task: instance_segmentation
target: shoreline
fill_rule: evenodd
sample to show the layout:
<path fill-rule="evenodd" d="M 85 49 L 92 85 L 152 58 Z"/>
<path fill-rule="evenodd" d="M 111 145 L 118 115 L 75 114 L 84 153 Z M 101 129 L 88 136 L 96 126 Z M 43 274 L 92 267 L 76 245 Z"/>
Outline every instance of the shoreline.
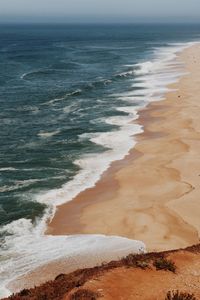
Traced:
<path fill-rule="evenodd" d="M 183 156 L 189 153 L 187 144 L 181 139 L 191 117 L 181 118 L 172 126 L 167 126 L 168 121 L 175 122 L 169 115 L 183 112 L 183 104 L 187 104 L 186 93 L 191 91 L 184 91 L 186 85 L 192 86 L 194 73 L 199 71 L 195 69 L 194 56 L 198 55 L 199 44 L 184 50 L 178 57 L 185 65 L 185 71 L 190 72 L 189 76 L 182 76 L 178 83 L 169 86 L 179 90 L 166 93 L 165 100 L 150 103 L 147 107 L 139 111 L 139 118 L 136 122 L 144 126 L 144 133 L 137 135 L 137 144 L 123 160 L 114 162 L 111 166 L 102 176 L 95 186 L 82 192 L 73 200 L 58 207 L 55 215 L 49 225 L 46 233 L 54 235 L 67 234 L 91 234 L 96 233 L 110 235 L 116 235 L 141 240 L 146 244 L 149 251 L 159 251 L 185 247 L 198 243 L 198 220 L 194 223 L 183 208 L 176 207 L 182 197 L 189 194 L 193 189 L 187 181 L 182 181 L 182 168 L 166 167 L 176 162 L 178 154 Z M 158 153 L 166 149 L 165 157 Z M 171 132 L 177 127 L 178 135 Z M 167 143 L 173 141 L 171 149 Z M 143 188 L 148 190 L 143 194 Z M 188 207 L 187 199 L 184 204 Z M 161 199 L 155 200 L 159 195 Z M 151 241 L 153 235 L 155 242 Z M 162 164 L 167 165 L 164 169 Z M 140 170 L 143 165 L 144 171 Z"/>
<path fill-rule="evenodd" d="M 198 79 L 199 72 L 196 63 L 192 63 L 200 50 L 200 45 L 195 45 L 178 54 L 177 61 L 185 62 L 185 69 L 190 75 L 183 75 L 176 84 L 167 85 L 172 91 L 165 93 L 165 100 L 155 101 L 138 111 L 139 118 L 134 123 L 144 126 L 144 132 L 133 136 L 137 141 L 136 145 L 123 160 L 114 161 L 94 187 L 84 190 L 75 199 L 60 206 L 47 228 L 46 237 L 64 235 L 95 234 L 103 234 L 107 237 L 114 236 L 127 238 L 142 241 L 146 244 L 148 252 L 157 252 L 188 247 L 199 242 L 198 229 L 200 230 L 200 222 L 198 218 L 198 189 L 195 185 L 196 197 L 188 202 L 188 197 L 194 190 L 193 185 L 187 177 L 187 165 L 182 166 L 182 158 L 185 162 L 189 161 L 194 163 L 189 173 L 191 180 L 193 171 L 195 174 L 195 184 L 199 185 L 196 173 L 200 167 L 198 160 L 198 147 L 195 143 L 199 139 L 198 128 L 199 121 L 195 110 L 188 113 L 186 109 L 190 108 L 190 98 L 187 103 L 187 97 L 196 97 L 192 103 L 198 105 L 199 82 L 195 82 L 198 91 L 194 94 L 192 89 L 194 76 Z M 98 261 L 91 261 L 90 255 L 80 255 L 77 261 L 76 256 L 63 257 L 50 261 L 31 271 L 13 280 L 7 286 L 10 291 L 33 287 L 35 284 L 39 285 L 61 273 L 68 273 L 80 267 L 94 266 L 106 261 L 100 250 L 97 255 Z M 191 123 L 194 116 L 198 131 L 193 135 L 190 131 L 192 127 Z M 194 141 L 194 149 L 190 152 L 187 144 L 183 138 L 190 142 Z M 116 255 L 107 251 L 106 254 L 111 261 Z M 182 207 L 178 204 L 186 197 Z M 189 152 L 193 157 L 185 159 Z M 123 255 L 130 254 L 126 249 Z M 169 119 L 172 124 L 168 129 Z M 70 264 L 71 259 L 73 263 L 73 270 Z M 180 155 L 180 162 L 177 161 Z M 39 279 L 37 274 L 41 274 Z"/>

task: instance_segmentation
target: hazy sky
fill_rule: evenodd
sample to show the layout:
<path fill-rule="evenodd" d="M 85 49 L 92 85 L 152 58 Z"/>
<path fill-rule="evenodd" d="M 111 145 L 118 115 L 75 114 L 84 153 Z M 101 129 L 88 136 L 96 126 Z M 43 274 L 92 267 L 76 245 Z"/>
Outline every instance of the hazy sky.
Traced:
<path fill-rule="evenodd" d="M 89 21 L 87 22 L 95 21 L 99 22 L 100 21 L 125 21 L 129 22 L 149 20 L 165 20 L 200 21 L 200 0 L 0 0 L 0 21 L 13 21 L 17 20 L 26 21 L 56 21 L 76 22 Z"/>

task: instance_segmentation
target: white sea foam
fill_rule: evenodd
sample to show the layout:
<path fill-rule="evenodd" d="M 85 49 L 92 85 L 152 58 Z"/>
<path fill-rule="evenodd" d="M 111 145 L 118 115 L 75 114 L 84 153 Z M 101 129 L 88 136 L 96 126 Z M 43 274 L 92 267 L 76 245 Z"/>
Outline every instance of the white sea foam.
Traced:
<path fill-rule="evenodd" d="M 116 75 L 118 77 L 126 77 L 132 75 L 136 74 L 135 73 L 135 71 L 133 70 L 129 70 L 131 71 L 122 72 Z"/>
<path fill-rule="evenodd" d="M 39 132 L 37 135 L 42 138 L 47 138 L 51 137 L 60 133 L 60 130 L 55 130 L 57 131 L 47 132 Z"/>
<path fill-rule="evenodd" d="M 0 172 L 5 171 L 15 171 L 16 169 L 17 168 L 10 167 L 6 167 L 4 168 L 0 168 Z"/>
<path fill-rule="evenodd" d="M 62 101 L 65 99 L 65 95 L 64 97 L 56 98 L 53 99 L 46 102 L 42 103 L 42 105 L 46 105 L 53 104 L 57 102 Z"/>
<path fill-rule="evenodd" d="M 57 102 L 65 100 L 66 98 L 70 96 L 74 96 L 81 93 L 83 91 L 80 89 L 76 89 L 78 90 L 75 90 L 71 92 L 64 95 L 63 97 L 55 98 L 41 104 L 42 105 L 54 105 L 54 103 L 58 103 Z"/>
<path fill-rule="evenodd" d="M 12 183 L 14 184 L 9 186 L 7 185 L 3 185 L 5 186 L 0 187 L 0 193 L 12 191 L 18 190 L 28 186 L 34 183 L 41 181 L 40 179 L 30 179 L 26 180 L 16 180 Z"/>
<path fill-rule="evenodd" d="M 6 167 L 2 167 L 1 169 L 0 167 L 0 172 L 6 172 L 8 171 L 13 172 L 18 171 L 23 172 L 21 171 L 26 172 L 38 171 L 53 170 L 60 170 L 60 168 L 52 167 L 48 167 L 36 168 L 38 167 L 34 168 L 22 168 Z"/>
<path fill-rule="evenodd" d="M 132 252 L 136 252 L 145 251 L 144 243 L 119 237 L 114 237 L 99 235 L 55 236 L 44 236 L 46 218 L 54 213 L 57 205 L 70 201 L 78 194 L 85 189 L 94 186 L 101 175 L 109 166 L 112 162 L 123 158 L 136 143 L 136 141 L 133 136 L 143 131 L 141 126 L 132 121 L 137 119 L 137 114 L 138 110 L 150 102 L 163 99 L 165 94 L 169 89 L 167 85 L 177 81 L 183 73 L 182 66 L 174 60 L 178 52 L 192 45 L 192 43 L 171 45 L 155 50 L 154 56 L 151 60 L 131 66 L 134 70 L 129 70 L 122 76 L 133 75 L 133 90 L 128 92 L 116 95 L 114 96 L 124 101 L 124 105 L 115 109 L 128 115 L 111 117 L 100 121 L 119 126 L 115 131 L 99 133 L 85 133 L 78 138 L 83 139 L 88 139 L 92 142 L 107 148 L 106 152 L 86 155 L 73 162 L 80 167 L 80 171 L 71 181 L 64 185 L 59 189 L 55 189 L 39 195 L 35 195 L 35 200 L 49 205 L 49 209 L 41 221 L 34 228 L 29 220 L 19 220 L 7 225 L 2 228 L 13 235 L 6 237 L 1 253 L 5 254 L 0 266 L 0 290 L 5 292 L 5 287 L 11 279 L 26 273 L 38 266 L 42 265 L 50 260 L 55 260 L 61 258 L 69 259 L 70 264 L 80 256 L 91 255 L 91 264 L 95 261 L 96 257 L 104 257 L 104 261 L 109 260 L 111 255 L 114 259 Z M 52 104 L 63 99 L 54 99 L 45 104 Z M 126 106 L 127 101 L 130 103 Z"/>
<path fill-rule="evenodd" d="M 130 253 L 143 253 L 146 251 L 144 243 L 116 236 L 92 235 L 57 236 L 51 236 L 43 235 L 43 230 L 44 222 L 34 227 L 30 221 L 22 218 L 21 220 L 15 221 L 3 228 L 12 236 L 7 236 L 5 246 L 2 252 L 5 256 L 0 265 L 0 295 L 1 297 L 9 295 L 10 291 L 6 288 L 12 277 L 12 280 L 29 272 L 33 269 L 49 262 L 64 258 L 69 264 L 69 272 L 73 271 L 78 268 L 90 267 L 114 259 L 118 259 Z"/>
<path fill-rule="evenodd" d="M 86 134 L 81 135 L 79 139 L 89 139 L 94 143 L 101 145 L 109 149 L 102 153 L 95 153 L 93 157 L 93 155 L 85 155 L 80 159 L 74 162 L 81 169 L 79 173 L 75 176 L 73 180 L 64 185 L 59 189 L 50 190 L 49 192 L 36 196 L 36 200 L 43 203 L 54 205 L 58 205 L 62 204 L 71 200 L 79 193 L 83 190 L 92 187 L 99 180 L 101 175 L 110 165 L 114 161 L 122 159 L 128 152 L 136 143 L 132 135 L 138 134 L 142 132 L 142 126 L 132 123 L 131 121 L 137 118 L 137 110 L 132 108 L 132 111 L 130 115 L 125 117 L 119 116 L 111 117 L 105 120 L 106 123 L 120 126 L 120 129 L 113 132 L 109 132 Z"/>
<path fill-rule="evenodd" d="M 159 101 L 164 99 L 164 95 L 168 92 L 173 90 L 167 86 L 176 82 L 182 76 L 188 74 L 184 72 L 182 63 L 175 60 L 179 52 L 195 44 L 195 43 L 177 44 L 170 44 L 166 47 L 160 48 L 155 48 L 153 57 L 151 60 L 142 62 L 134 65 L 128 65 L 129 68 L 132 67 L 133 69 L 133 89 L 134 90 L 119 94 L 112 95 L 118 97 L 123 101 L 132 102 L 142 102 L 146 104 L 152 101 Z M 129 74 L 131 71 L 129 70 Z"/>
<path fill-rule="evenodd" d="M 29 74 L 30 73 L 23 73 L 20 77 L 20 79 L 24 79 L 25 76 Z"/>
<path fill-rule="evenodd" d="M 26 187 L 28 187 L 35 183 L 41 182 L 45 182 L 50 180 L 49 179 L 55 180 L 56 179 L 63 179 L 67 177 L 64 175 L 59 175 L 61 176 L 45 177 L 47 178 L 36 179 L 18 180 L 13 181 L 13 184 L 11 185 L 5 185 L 0 187 L 0 193 L 8 192 L 12 191 L 16 191 L 22 189 Z M 30 171 L 29 169 L 26 170 Z"/>
<path fill-rule="evenodd" d="M 42 70 L 43 69 L 39 69 L 37 70 L 33 70 L 29 72 L 24 73 L 20 76 L 21 77 L 19 78 L 24 80 L 26 76 L 33 75 L 41 72 Z"/>

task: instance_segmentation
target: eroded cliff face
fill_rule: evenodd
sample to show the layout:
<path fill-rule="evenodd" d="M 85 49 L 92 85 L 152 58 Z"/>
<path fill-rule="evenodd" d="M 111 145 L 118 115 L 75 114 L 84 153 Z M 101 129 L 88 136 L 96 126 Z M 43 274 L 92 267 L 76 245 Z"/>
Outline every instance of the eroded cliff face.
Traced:
<path fill-rule="evenodd" d="M 104 265 L 88 269 L 78 270 L 70 274 L 61 274 L 53 280 L 33 289 L 28 290 L 24 290 L 17 294 L 6 299 L 12 300 L 61 300 L 86 299 L 90 300 L 101 299 L 124 299 L 135 300 L 139 299 L 144 300 L 162 299 L 164 300 L 168 291 L 177 290 L 181 292 L 186 292 L 193 295 L 198 299 L 200 298 L 200 245 L 197 245 L 183 250 L 179 250 L 157 253 L 150 253 L 142 255 L 130 255 L 118 261 L 113 261 Z"/>

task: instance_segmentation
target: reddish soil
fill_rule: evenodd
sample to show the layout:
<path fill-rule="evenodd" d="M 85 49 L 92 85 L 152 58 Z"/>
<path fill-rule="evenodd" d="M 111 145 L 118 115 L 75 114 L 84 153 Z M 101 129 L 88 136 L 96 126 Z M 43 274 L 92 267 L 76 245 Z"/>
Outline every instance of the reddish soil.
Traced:
<path fill-rule="evenodd" d="M 61 274 L 53 280 L 33 289 L 28 290 L 24 290 L 19 293 L 6 299 L 15 300 L 77 300 L 84 299 L 88 300 L 103 299 L 109 300 L 113 299 L 148 300 L 164 300 L 168 291 L 177 290 L 181 292 L 186 292 L 194 295 L 196 299 L 200 299 L 200 244 L 183 250 L 179 250 L 156 253 L 150 253 L 142 255 L 130 255 L 118 261 L 113 261 L 104 265 L 88 269 L 79 270 L 67 275 Z"/>

